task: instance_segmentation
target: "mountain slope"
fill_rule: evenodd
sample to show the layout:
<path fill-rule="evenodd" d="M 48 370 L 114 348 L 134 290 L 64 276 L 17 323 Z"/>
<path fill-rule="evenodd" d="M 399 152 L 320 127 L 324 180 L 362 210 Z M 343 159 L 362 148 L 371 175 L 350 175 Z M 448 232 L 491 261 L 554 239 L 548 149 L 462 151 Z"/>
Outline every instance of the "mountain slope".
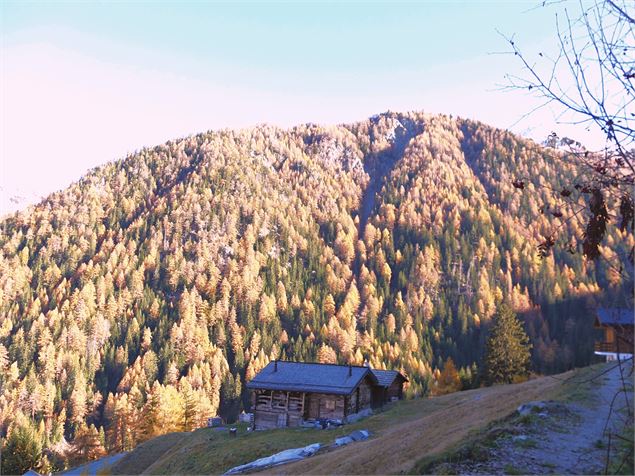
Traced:
<path fill-rule="evenodd" d="M 592 346 L 592 309 L 602 290 L 619 290 L 622 285 L 603 263 L 592 264 L 559 248 L 542 261 L 535 251 L 544 233 L 561 222 L 551 215 L 539 213 L 542 199 L 551 200 L 541 183 L 558 190 L 574 172 L 570 164 L 532 143 L 475 122 L 417 113 L 386 113 L 355 124 L 327 127 L 308 124 L 285 131 L 268 125 L 240 131 L 211 132 L 166 143 L 96 169 L 68 189 L 4 220 L 0 240 L 0 433 L 17 425 L 32 426 L 46 446 L 75 437 L 78 448 L 106 446 L 107 451 L 120 451 L 161 433 L 193 429 L 218 412 L 231 419 L 249 401 L 243 385 L 272 358 L 360 363 L 367 358 L 374 367 L 399 368 L 410 376 L 409 396 L 427 394 L 448 357 L 458 364 L 464 386 L 475 385 L 488 324 L 498 302 L 506 300 L 522 313 L 534 345 L 534 364 L 539 371 L 554 371 L 590 362 Z M 634 239 L 611 228 L 607 241 L 628 244 Z M 528 193 L 516 192 L 510 181 L 526 176 Z M 565 235 L 579 233 L 576 222 L 565 222 Z"/>

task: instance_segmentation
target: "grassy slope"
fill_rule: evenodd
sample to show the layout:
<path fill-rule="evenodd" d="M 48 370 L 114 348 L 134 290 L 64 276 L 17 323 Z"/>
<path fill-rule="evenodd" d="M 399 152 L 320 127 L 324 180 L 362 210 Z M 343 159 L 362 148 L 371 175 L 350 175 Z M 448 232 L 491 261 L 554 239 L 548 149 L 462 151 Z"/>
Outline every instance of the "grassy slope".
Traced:
<path fill-rule="evenodd" d="M 443 452 L 462 441 L 472 433 L 481 429 L 491 422 L 511 413 L 522 403 L 533 400 L 550 398 L 563 383 L 548 376 L 516 385 L 503 385 L 457 393 L 433 399 L 409 402 L 403 405 L 408 417 L 405 422 L 393 421 L 376 434 L 376 438 L 338 450 L 338 455 L 319 455 L 308 460 L 278 468 L 273 471 L 278 474 L 394 474 L 410 472 L 423 456 Z"/>
<path fill-rule="evenodd" d="M 559 398 L 574 390 L 566 379 L 572 376 L 572 371 L 553 377 L 544 377 L 514 385 L 504 385 L 461 392 L 435 398 L 400 402 L 394 405 L 388 410 L 337 430 L 289 429 L 247 433 L 245 425 L 239 426 L 237 438 L 230 438 L 226 432 L 212 429 L 201 429 L 191 433 L 168 435 L 146 442 L 112 468 L 112 474 L 138 474 L 142 472 L 153 474 L 210 474 L 221 473 L 232 467 L 286 449 L 318 442 L 330 445 L 335 438 L 349 433 L 355 429 L 369 429 L 374 436 L 370 440 L 320 454 L 307 460 L 271 469 L 275 474 L 298 474 L 302 473 L 321 474 L 392 474 L 412 471 L 424 456 L 440 454 L 454 447 L 492 422 L 512 413 L 519 404 L 533 400 Z"/>
<path fill-rule="evenodd" d="M 111 469 L 111 474 L 139 474 L 149 467 L 149 465 L 158 460 L 174 447 L 191 434 L 189 433 L 170 433 L 147 441 L 137 446 L 133 452 L 129 453 L 125 456 L 116 464 Z"/>

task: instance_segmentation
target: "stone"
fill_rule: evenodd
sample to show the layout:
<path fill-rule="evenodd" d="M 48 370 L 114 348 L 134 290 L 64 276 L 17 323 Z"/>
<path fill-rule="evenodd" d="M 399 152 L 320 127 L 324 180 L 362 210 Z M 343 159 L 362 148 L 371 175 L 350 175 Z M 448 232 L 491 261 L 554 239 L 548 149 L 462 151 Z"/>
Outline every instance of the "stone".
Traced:
<path fill-rule="evenodd" d="M 520 415 L 524 416 L 528 415 L 532 413 L 539 413 L 546 409 L 546 403 L 542 401 L 533 401 L 520 405 L 517 410 Z"/>

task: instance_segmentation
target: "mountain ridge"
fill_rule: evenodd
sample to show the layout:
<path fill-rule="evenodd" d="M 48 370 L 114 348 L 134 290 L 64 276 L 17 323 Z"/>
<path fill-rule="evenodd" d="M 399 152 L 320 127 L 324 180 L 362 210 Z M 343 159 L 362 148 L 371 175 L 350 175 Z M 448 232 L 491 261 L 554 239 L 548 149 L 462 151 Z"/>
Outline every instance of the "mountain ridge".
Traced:
<path fill-rule="evenodd" d="M 51 195 L 38 205 L 3 219 L 0 240 L 0 353 L 1 378 L 0 434 L 16 426 L 34 426 L 44 441 L 79 440 L 103 428 L 100 444 L 110 451 L 121 451 L 160 433 L 185 430 L 218 413 L 230 419 L 250 402 L 243 384 L 273 358 L 361 363 L 366 358 L 377 368 L 396 368 L 410 375 L 409 397 L 435 392 L 440 371 L 451 358 L 458 365 L 464 389 L 478 385 L 483 345 L 491 317 L 499 303 L 506 301 L 521 313 L 534 346 L 533 363 L 538 372 L 553 372 L 591 362 L 593 306 L 623 286 L 603 263 L 591 263 L 558 247 L 541 261 L 535 252 L 542 235 L 561 225 L 569 237 L 581 233 L 580 225 L 539 211 L 546 202 L 568 213 L 573 205 L 555 201 L 543 184 L 557 190 L 575 176 L 574 166 L 549 150 L 478 122 L 439 115 L 388 112 L 358 123 L 336 126 L 301 125 L 286 130 L 271 126 L 201 133 L 153 147 L 97 168 L 65 190 Z M 607 240 L 629 244 L 634 238 L 610 227 Z M 512 180 L 527 176 L 527 192 L 515 190 Z M 40 395 L 32 402 L 25 393 Z"/>

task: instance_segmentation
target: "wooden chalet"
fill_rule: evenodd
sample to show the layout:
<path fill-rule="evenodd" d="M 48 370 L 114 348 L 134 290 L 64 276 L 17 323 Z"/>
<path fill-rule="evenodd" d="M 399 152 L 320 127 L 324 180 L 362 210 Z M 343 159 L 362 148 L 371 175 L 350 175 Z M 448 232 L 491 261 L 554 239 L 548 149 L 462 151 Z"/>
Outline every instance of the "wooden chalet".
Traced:
<path fill-rule="evenodd" d="M 604 331 L 604 338 L 602 342 L 596 342 L 595 347 L 595 354 L 605 356 L 607 360 L 615 360 L 618 358 L 625 358 L 633 355 L 634 339 L 634 327 L 635 319 L 633 310 L 629 309 L 607 308 L 601 308 L 597 310 L 595 322 L 595 327 Z"/>
<path fill-rule="evenodd" d="M 350 421 L 359 416 L 370 413 L 372 408 L 380 407 L 386 402 L 403 396 L 402 385 L 408 380 L 397 371 L 375 371 L 366 366 L 352 366 L 329 364 L 275 361 L 270 363 L 255 376 L 246 386 L 252 391 L 252 407 L 255 429 L 263 429 L 293 426 L 299 426 L 306 420 L 332 419 L 344 422 Z"/>

